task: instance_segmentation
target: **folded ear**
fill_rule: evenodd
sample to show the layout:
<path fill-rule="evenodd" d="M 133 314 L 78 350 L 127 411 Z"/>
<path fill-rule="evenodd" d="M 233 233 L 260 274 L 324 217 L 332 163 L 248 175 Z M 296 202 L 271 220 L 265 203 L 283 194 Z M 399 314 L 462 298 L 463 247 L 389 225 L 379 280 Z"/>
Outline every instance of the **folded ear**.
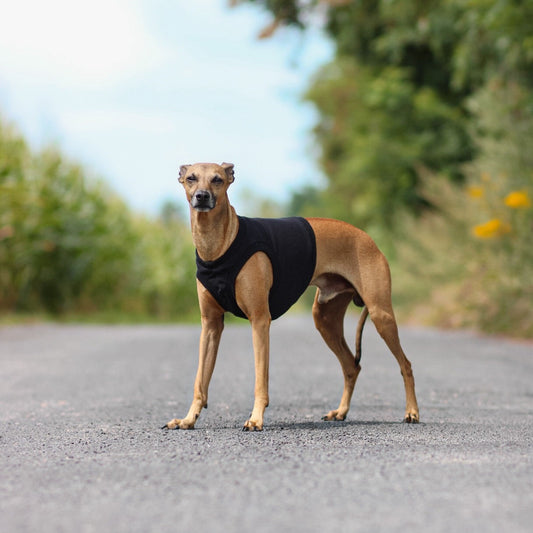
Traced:
<path fill-rule="evenodd" d="M 234 165 L 230 163 L 222 163 L 221 167 L 225 170 L 228 180 L 228 182 L 231 183 L 235 180 L 234 173 Z"/>
<path fill-rule="evenodd" d="M 184 177 L 188 169 L 191 165 L 181 165 L 179 169 L 179 174 L 178 181 L 181 183 L 183 183 L 184 179 Z"/>

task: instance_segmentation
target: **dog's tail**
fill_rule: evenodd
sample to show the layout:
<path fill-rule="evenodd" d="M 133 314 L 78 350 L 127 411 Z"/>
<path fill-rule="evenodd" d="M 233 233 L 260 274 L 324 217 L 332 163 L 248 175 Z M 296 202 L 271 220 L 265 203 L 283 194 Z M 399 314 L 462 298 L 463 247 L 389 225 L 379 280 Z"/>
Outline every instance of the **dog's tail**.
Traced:
<path fill-rule="evenodd" d="M 355 363 L 357 367 L 360 363 L 362 351 L 361 350 L 362 334 L 365 323 L 368 316 L 368 310 L 366 306 L 364 306 L 361 313 L 358 324 L 357 328 L 356 337 L 356 346 Z"/>

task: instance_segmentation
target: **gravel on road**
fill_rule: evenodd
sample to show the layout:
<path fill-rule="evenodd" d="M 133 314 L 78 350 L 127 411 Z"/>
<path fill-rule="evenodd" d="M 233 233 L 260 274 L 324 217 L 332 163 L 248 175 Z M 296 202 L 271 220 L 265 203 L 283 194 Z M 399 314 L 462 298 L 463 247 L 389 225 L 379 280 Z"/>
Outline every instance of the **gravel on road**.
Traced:
<path fill-rule="evenodd" d="M 209 403 L 193 431 L 161 431 L 160 426 L 171 418 L 185 415 L 190 402 L 197 361 L 198 326 L 100 326 L 43 324 L 0 327 L 0 520 L 2 532 L 189 532 L 395 532 L 530 532 L 533 521 L 533 344 L 460 333 L 402 327 L 401 342 L 413 366 L 421 415 L 420 425 L 402 424 L 404 393 L 398 365 L 369 322 L 363 338 L 362 370 L 346 422 L 323 422 L 320 417 L 338 404 L 342 390 L 341 368 L 315 331 L 310 317 L 288 315 L 272 324 L 270 398 L 263 432 L 249 433 L 240 430 L 253 404 L 253 359 L 250 330 L 246 323 L 226 326 L 210 390 Z M 346 326 L 348 342 L 354 344 L 356 317 L 348 316 Z"/>

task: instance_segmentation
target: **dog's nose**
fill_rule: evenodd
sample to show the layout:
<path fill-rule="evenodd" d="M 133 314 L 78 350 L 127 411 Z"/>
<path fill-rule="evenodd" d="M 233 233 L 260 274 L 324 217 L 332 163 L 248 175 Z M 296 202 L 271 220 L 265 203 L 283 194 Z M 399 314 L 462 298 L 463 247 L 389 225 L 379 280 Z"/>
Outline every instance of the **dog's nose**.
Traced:
<path fill-rule="evenodd" d="M 203 191 L 197 191 L 195 194 L 195 198 L 198 203 L 204 203 L 209 201 L 210 199 L 210 193 L 207 191 L 201 190 Z"/>

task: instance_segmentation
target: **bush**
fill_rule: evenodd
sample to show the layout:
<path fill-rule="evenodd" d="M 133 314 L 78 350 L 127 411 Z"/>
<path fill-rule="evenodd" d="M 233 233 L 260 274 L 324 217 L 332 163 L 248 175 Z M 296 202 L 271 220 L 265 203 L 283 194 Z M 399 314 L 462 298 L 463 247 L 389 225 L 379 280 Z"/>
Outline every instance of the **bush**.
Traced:
<path fill-rule="evenodd" d="M 424 177 L 426 193 L 436 206 L 435 210 L 418 219 L 409 219 L 405 224 L 405 233 L 395 268 L 399 283 L 398 297 L 407 314 L 427 323 L 456 327 L 473 327 L 488 332 L 533 337 L 533 314 L 531 308 L 533 297 L 533 205 L 533 157 L 530 148 L 533 138 L 533 116 L 531 102 L 519 85 L 495 80 L 475 95 L 470 102 L 470 109 L 476 116 L 474 133 L 479 149 L 479 157 L 465 169 L 469 179 L 465 186 L 458 187 L 430 175 Z"/>
<path fill-rule="evenodd" d="M 0 311 L 48 312 L 52 314 L 110 312 L 173 318 L 186 316 L 197 307 L 194 292 L 194 249 L 183 223 L 176 220 L 163 221 L 144 218 L 133 213 L 120 198 L 101 182 L 89 177 L 81 166 L 68 160 L 56 149 L 50 148 L 33 155 L 22 137 L 0 121 Z"/>

